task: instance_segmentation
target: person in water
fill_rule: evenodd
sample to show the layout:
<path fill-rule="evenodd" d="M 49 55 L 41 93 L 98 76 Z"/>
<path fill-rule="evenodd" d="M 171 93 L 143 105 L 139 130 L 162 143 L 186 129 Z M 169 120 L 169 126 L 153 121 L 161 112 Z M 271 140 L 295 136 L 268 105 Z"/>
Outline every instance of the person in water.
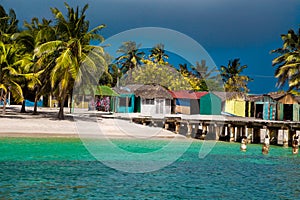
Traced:
<path fill-rule="evenodd" d="M 262 149 L 262 153 L 264 154 L 268 154 L 269 152 L 269 146 L 267 146 L 264 142 Z"/>
<path fill-rule="evenodd" d="M 296 135 L 293 136 L 292 147 L 292 153 L 294 154 L 298 154 L 299 148 L 299 139 L 298 135 L 294 136 Z"/>
<path fill-rule="evenodd" d="M 244 136 L 241 141 L 240 150 L 242 151 L 246 151 L 247 147 L 247 137 Z"/>
<path fill-rule="evenodd" d="M 264 142 L 262 149 L 262 153 L 264 154 L 268 154 L 270 146 L 270 143 L 269 136 L 270 135 L 266 134 Z"/>

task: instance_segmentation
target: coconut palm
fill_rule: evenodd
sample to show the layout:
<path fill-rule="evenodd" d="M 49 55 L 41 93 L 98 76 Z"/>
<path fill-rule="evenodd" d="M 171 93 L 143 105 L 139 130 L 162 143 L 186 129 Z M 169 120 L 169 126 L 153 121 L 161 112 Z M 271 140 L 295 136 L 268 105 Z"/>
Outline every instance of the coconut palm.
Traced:
<path fill-rule="evenodd" d="M 210 67 L 206 66 L 206 62 L 205 60 L 201 60 L 201 63 L 200 63 L 197 61 L 195 66 L 192 66 L 191 68 L 193 73 L 198 77 L 202 79 L 213 79 L 217 76 L 213 75 L 217 71 L 216 67 L 214 67 L 210 69 L 208 68 Z"/>
<path fill-rule="evenodd" d="M 21 62 L 22 69 L 21 73 L 23 74 L 22 86 L 24 98 L 28 98 L 28 97 L 32 92 L 35 94 L 34 103 L 34 109 L 33 114 L 37 114 L 37 102 L 40 98 L 43 93 L 50 93 L 49 87 L 45 87 L 49 81 L 49 73 L 42 73 L 48 71 L 42 66 L 37 65 L 35 61 L 34 54 L 34 49 L 39 46 L 39 45 L 48 41 L 55 40 L 55 29 L 50 25 L 51 21 L 43 18 L 41 23 L 37 18 L 33 18 L 30 23 L 24 21 L 24 26 L 26 29 L 21 32 L 14 35 L 14 39 L 19 47 L 20 50 L 23 50 L 20 62 Z M 25 101 L 22 102 L 21 112 L 25 112 Z M 42 90 L 43 89 L 48 89 L 48 91 Z"/>
<path fill-rule="evenodd" d="M 44 43 L 35 49 L 35 54 L 39 59 L 39 64 L 53 67 L 50 74 L 50 82 L 55 94 L 56 94 L 60 109 L 59 108 L 58 119 L 64 119 L 64 105 L 67 95 L 71 95 L 72 90 L 75 82 L 85 84 L 98 83 L 98 80 L 95 80 L 95 75 L 99 70 L 101 70 L 106 63 L 104 57 L 104 52 L 103 47 L 90 45 L 91 40 L 101 42 L 104 40 L 102 36 L 97 33 L 106 26 L 101 25 L 89 31 L 89 23 L 85 18 L 85 13 L 89 5 L 84 6 L 80 13 L 78 7 L 75 10 L 66 3 L 65 4 L 68 11 L 66 18 L 58 8 L 50 8 L 56 20 L 57 40 Z M 52 60 L 48 58 L 52 56 Z"/>
<path fill-rule="evenodd" d="M 11 93 L 14 98 L 15 102 L 21 102 L 23 99 L 22 89 L 21 88 L 17 81 L 19 77 L 19 72 L 18 74 L 17 67 L 18 67 L 16 64 L 18 57 L 17 53 L 17 49 L 11 44 L 4 44 L 1 40 L 0 42 L 0 101 L 3 101 L 4 105 L 3 106 L 3 114 L 5 114 L 5 109 L 7 96 L 9 92 Z"/>
<path fill-rule="evenodd" d="M 11 35 L 17 32 L 18 32 L 18 21 L 16 17 L 16 15 L 13 9 L 10 9 L 8 15 L 2 6 L 0 4 L 0 41 L 2 41 L 4 43 L 10 43 L 10 39 Z"/>
<path fill-rule="evenodd" d="M 272 63 L 273 66 L 277 66 L 277 69 L 275 71 L 275 77 L 278 78 L 277 84 L 278 88 L 283 86 L 287 83 L 289 87 L 289 91 L 294 89 L 299 90 L 300 88 L 300 34 L 300 27 L 297 34 L 293 29 L 289 30 L 287 34 L 280 35 L 283 41 L 283 47 L 277 49 L 270 52 L 274 53 L 281 54 L 273 60 Z"/>
<path fill-rule="evenodd" d="M 226 92 L 236 92 L 237 94 L 248 93 L 249 91 L 248 87 L 247 86 L 248 82 L 253 80 L 251 78 L 245 75 L 241 75 L 242 71 L 247 68 L 247 65 L 240 66 L 240 59 L 233 59 L 235 60 L 230 60 L 227 66 L 221 66 L 220 70 L 221 72 L 221 76 L 224 83 L 224 88 Z"/>
<path fill-rule="evenodd" d="M 169 58 L 167 54 L 165 53 L 164 46 L 163 44 L 157 44 L 157 45 L 153 47 L 150 51 L 151 53 L 149 57 L 154 61 L 152 62 L 159 64 L 164 64 L 162 65 L 168 64 L 166 60 Z"/>
<path fill-rule="evenodd" d="M 140 45 L 142 44 L 136 45 L 136 42 L 132 41 L 123 42 L 123 43 L 117 51 L 117 53 L 121 53 L 122 55 L 117 58 L 116 57 L 117 65 L 118 63 L 121 67 L 122 72 L 125 73 L 129 70 L 130 70 L 141 65 L 142 60 L 145 54 L 138 49 L 142 46 Z"/>
<path fill-rule="evenodd" d="M 221 78 L 219 73 L 217 73 L 218 71 L 216 67 L 214 67 L 210 69 L 209 68 L 206 64 L 206 62 L 205 60 L 201 60 L 201 64 L 197 61 L 195 66 L 191 66 L 191 71 L 197 78 L 201 79 L 201 90 L 204 91 L 212 90 L 217 91 L 222 91 L 223 87 L 222 88 Z"/>

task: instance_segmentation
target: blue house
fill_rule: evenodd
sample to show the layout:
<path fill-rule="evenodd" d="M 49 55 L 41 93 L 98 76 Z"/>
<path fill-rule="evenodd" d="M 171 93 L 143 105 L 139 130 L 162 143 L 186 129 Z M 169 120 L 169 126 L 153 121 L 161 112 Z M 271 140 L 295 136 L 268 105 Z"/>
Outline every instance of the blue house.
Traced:
<path fill-rule="evenodd" d="M 259 118 L 266 120 L 275 120 L 276 118 L 276 113 L 277 103 L 270 95 L 264 94 L 262 95 L 249 95 L 248 97 L 251 102 L 253 102 L 254 105 L 253 110 L 254 108 L 253 114 L 254 112 L 254 117 Z"/>
<path fill-rule="evenodd" d="M 122 113 L 129 113 L 140 112 L 140 98 L 135 96 L 135 90 L 136 90 L 142 86 L 140 85 L 127 85 L 123 87 L 116 87 L 112 89 L 119 94 L 118 98 L 117 96 L 114 103 L 115 105 L 115 112 Z"/>

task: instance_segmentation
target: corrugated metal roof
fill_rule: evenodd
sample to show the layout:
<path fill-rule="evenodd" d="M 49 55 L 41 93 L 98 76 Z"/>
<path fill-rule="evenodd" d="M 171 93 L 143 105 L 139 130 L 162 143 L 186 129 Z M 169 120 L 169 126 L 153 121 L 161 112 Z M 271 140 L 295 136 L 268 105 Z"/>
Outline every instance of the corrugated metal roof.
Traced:
<path fill-rule="evenodd" d="M 169 91 L 173 97 L 173 98 L 182 99 L 199 99 L 203 96 L 209 93 L 207 92 L 202 92 L 186 91 Z"/>

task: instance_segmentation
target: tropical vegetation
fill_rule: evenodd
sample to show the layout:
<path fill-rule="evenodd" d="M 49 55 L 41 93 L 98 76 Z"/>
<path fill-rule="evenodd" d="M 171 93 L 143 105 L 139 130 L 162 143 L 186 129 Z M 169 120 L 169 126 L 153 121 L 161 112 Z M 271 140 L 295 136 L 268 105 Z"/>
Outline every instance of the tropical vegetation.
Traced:
<path fill-rule="evenodd" d="M 247 68 L 247 65 L 242 65 L 240 64 L 240 60 L 241 59 L 238 58 L 231 60 L 230 59 L 227 66 L 221 66 L 220 69 L 222 79 L 224 83 L 224 88 L 226 92 L 234 92 L 238 95 L 249 92 L 248 83 L 248 82 L 253 80 L 248 76 L 246 75 L 242 75 L 243 70 Z"/>
<path fill-rule="evenodd" d="M 275 71 L 275 77 L 279 79 L 277 83 L 278 87 L 282 87 L 286 85 L 287 84 L 288 85 L 288 89 L 289 91 L 294 90 L 298 90 L 299 92 L 300 86 L 300 27 L 297 32 L 292 29 L 289 30 L 287 34 L 283 34 L 282 33 L 281 38 L 283 42 L 283 46 L 270 52 L 278 54 L 280 55 L 274 59 L 273 58 L 272 65 L 277 67 Z"/>
<path fill-rule="evenodd" d="M 14 102 L 22 104 L 21 112 L 25 112 L 25 99 L 31 98 L 34 102 L 34 113 L 37 113 L 37 103 L 41 96 L 48 95 L 54 96 L 58 101 L 59 108 L 58 119 L 64 119 L 64 106 L 67 101 L 72 105 L 72 97 L 74 93 L 83 94 L 87 89 L 92 90 L 94 85 L 105 85 L 111 87 L 115 87 L 119 85 L 132 83 L 147 84 L 157 83 L 171 90 L 218 91 L 234 92 L 240 94 L 249 92 L 248 83 L 253 80 L 243 73 L 248 65 L 241 65 L 239 59 L 230 60 L 226 66 L 220 66 L 220 73 L 215 66 L 207 66 L 205 60 L 197 61 L 193 67 L 185 63 L 175 66 L 169 62 L 169 56 L 163 43 L 156 44 L 149 50 L 142 49 L 142 44 L 138 44 L 134 41 L 124 41 L 117 51 L 118 57 L 114 58 L 105 52 L 105 48 L 99 45 L 91 45 L 95 43 L 102 43 L 104 39 L 99 32 L 107 26 L 102 24 L 90 30 L 89 22 L 86 18 L 87 4 L 80 11 L 79 7 L 72 8 L 65 2 L 66 14 L 56 8 L 51 8 L 53 19 L 42 19 L 34 18 L 29 22 L 25 21 L 20 30 L 16 14 L 12 8 L 7 12 L 0 4 L 0 102 L 3 106 L 4 113 L 8 95 L 12 95 Z M 299 72 L 300 62 L 300 27 L 297 32 L 291 29 L 287 34 L 281 35 L 283 46 L 271 52 L 279 54 L 272 63 L 276 68 L 275 75 L 278 79 L 278 86 L 282 87 L 287 84 L 290 91 L 299 92 L 300 84 Z M 83 91 L 73 91 L 80 87 L 73 87 L 84 85 Z"/>

